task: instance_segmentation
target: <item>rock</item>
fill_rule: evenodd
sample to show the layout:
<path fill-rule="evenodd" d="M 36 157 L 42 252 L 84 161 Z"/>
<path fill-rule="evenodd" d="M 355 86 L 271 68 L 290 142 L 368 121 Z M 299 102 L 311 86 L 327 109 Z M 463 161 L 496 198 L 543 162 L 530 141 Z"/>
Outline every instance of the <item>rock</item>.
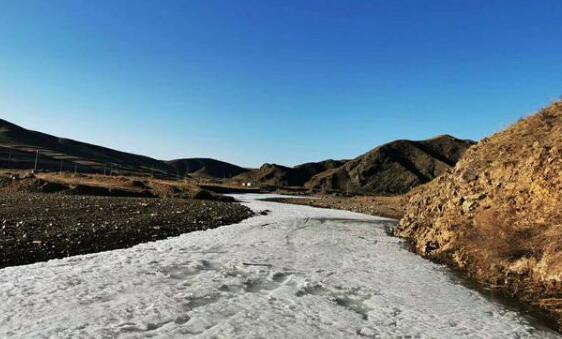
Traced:
<path fill-rule="evenodd" d="M 465 169 L 465 170 L 461 172 L 460 177 L 461 180 L 465 182 L 470 182 L 475 180 L 479 177 L 478 176 L 473 170 L 469 169 Z"/>
<path fill-rule="evenodd" d="M 465 200 L 462 204 L 462 210 L 466 213 L 468 213 L 474 209 L 474 207 L 478 204 L 474 201 L 470 201 Z"/>

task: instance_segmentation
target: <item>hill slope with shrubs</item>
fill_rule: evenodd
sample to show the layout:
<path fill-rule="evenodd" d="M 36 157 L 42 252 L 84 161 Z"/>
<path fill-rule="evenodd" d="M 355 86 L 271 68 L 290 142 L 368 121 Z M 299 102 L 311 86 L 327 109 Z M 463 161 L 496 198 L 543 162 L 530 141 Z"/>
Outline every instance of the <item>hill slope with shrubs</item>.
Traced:
<path fill-rule="evenodd" d="M 468 150 L 454 168 L 415 192 L 409 201 L 405 215 L 395 233 L 410 240 L 415 251 L 422 255 L 450 264 L 464 271 L 472 278 L 490 288 L 502 291 L 544 311 L 560 325 L 562 317 L 562 102 L 557 102 L 530 117 L 521 120 L 504 131 L 487 138 Z"/>

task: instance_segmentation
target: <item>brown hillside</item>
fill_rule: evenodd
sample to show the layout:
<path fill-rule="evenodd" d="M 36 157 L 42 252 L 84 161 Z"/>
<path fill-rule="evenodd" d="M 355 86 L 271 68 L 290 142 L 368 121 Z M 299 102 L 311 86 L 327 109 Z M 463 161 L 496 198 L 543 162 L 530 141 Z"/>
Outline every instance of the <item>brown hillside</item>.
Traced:
<path fill-rule="evenodd" d="M 158 174 L 163 176 L 175 174 L 176 170 L 167 163 L 148 157 L 119 151 L 108 148 L 25 129 L 0 118 L 0 164 L 1 168 L 30 169 L 34 167 L 36 151 L 39 150 L 40 154 L 37 168 L 43 170 L 57 171 L 61 169 L 72 172 L 76 169 L 81 172 L 92 173 L 102 173 L 106 172 L 132 174 Z"/>
<path fill-rule="evenodd" d="M 180 159 L 168 161 L 163 161 L 140 155 L 123 152 L 105 147 L 59 137 L 26 129 L 5 120 L 0 119 L 0 168 L 9 169 L 22 169 L 29 170 L 35 168 L 36 150 L 40 151 L 37 166 L 39 171 L 61 171 L 87 173 L 152 176 L 164 178 L 175 178 L 179 175 L 183 178 L 187 174 L 213 178 L 229 178 L 249 170 L 216 159 L 200 158 Z"/>
<path fill-rule="evenodd" d="M 250 171 L 249 170 L 223 161 L 207 158 L 189 158 L 185 159 L 177 159 L 166 162 L 176 168 L 180 175 L 183 177 L 187 174 L 194 176 L 198 176 L 212 178 L 231 178 L 242 173 Z"/>
<path fill-rule="evenodd" d="M 460 157 L 474 142 L 467 140 L 461 140 L 446 135 L 422 141 L 398 140 L 378 147 L 338 168 L 326 171 L 313 177 L 305 186 L 311 190 L 318 192 L 327 192 L 334 191 L 356 193 L 399 194 L 407 192 L 414 187 L 427 182 L 438 176 L 454 165 Z"/>
<path fill-rule="evenodd" d="M 288 187 L 302 186 L 316 174 L 338 167 L 345 164 L 346 160 L 333 160 L 329 159 L 324 161 L 307 163 L 292 167 L 293 168 L 275 164 L 264 164 L 259 169 L 244 173 L 235 178 L 238 180 L 248 180 L 263 187 L 281 188 Z"/>
<path fill-rule="evenodd" d="M 532 117 L 520 121 L 504 131 L 484 140 L 467 151 L 456 167 L 412 195 L 405 215 L 396 231 L 397 235 L 410 239 L 416 251 L 425 256 L 448 262 L 465 271 L 474 279 L 491 287 L 497 288 L 547 312 L 560 323 L 562 316 L 562 102 L 557 102 Z"/>

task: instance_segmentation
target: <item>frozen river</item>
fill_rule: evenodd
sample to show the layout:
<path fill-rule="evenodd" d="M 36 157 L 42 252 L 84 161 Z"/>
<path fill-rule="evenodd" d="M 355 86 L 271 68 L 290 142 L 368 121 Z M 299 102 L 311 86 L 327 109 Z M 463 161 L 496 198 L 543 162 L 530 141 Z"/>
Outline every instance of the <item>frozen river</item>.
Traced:
<path fill-rule="evenodd" d="M 466 337 L 498 338 L 557 337 L 553 331 L 537 327 L 536 323 L 462 285 L 444 268 L 408 252 L 401 240 L 387 235 L 385 228 L 392 226 L 394 221 L 348 212 L 258 201 L 264 195 L 236 196 L 255 211 L 269 210 L 270 214 L 254 217 L 238 224 L 141 245 L 131 248 L 0 270 L 0 337 L 157 337 L 246 338 L 345 338 L 356 337 L 389 338 L 409 336 L 439 338 Z"/>

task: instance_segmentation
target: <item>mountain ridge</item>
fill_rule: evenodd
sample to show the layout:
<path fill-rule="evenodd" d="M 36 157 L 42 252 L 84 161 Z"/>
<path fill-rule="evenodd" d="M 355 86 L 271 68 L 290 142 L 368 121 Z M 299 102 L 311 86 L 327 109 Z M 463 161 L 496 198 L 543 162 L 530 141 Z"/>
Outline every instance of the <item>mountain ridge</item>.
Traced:
<path fill-rule="evenodd" d="M 99 145 L 56 136 L 38 131 L 27 129 L 4 119 L 0 119 L 0 157 L 0 166 L 6 168 L 30 169 L 34 167 L 36 153 L 39 149 L 39 169 L 54 170 L 74 170 L 90 173 L 114 173 L 152 175 L 167 177 L 177 177 L 180 171 L 182 177 L 192 172 L 183 170 L 176 165 L 187 159 L 193 162 L 203 163 L 214 168 L 211 174 L 221 172 L 220 166 L 224 166 L 226 171 L 241 170 L 241 167 L 223 161 L 207 158 L 190 158 L 165 161 L 142 155 L 121 151 Z"/>
<path fill-rule="evenodd" d="M 313 191 L 335 191 L 355 193 L 403 194 L 407 192 L 414 187 L 434 179 L 457 162 L 464 151 L 475 143 L 470 140 L 461 140 L 448 135 L 442 135 L 427 140 L 415 141 L 402 139 L 383 144 L 335 169 L 316 175 L 306 184 L 307 188 Z"/>

